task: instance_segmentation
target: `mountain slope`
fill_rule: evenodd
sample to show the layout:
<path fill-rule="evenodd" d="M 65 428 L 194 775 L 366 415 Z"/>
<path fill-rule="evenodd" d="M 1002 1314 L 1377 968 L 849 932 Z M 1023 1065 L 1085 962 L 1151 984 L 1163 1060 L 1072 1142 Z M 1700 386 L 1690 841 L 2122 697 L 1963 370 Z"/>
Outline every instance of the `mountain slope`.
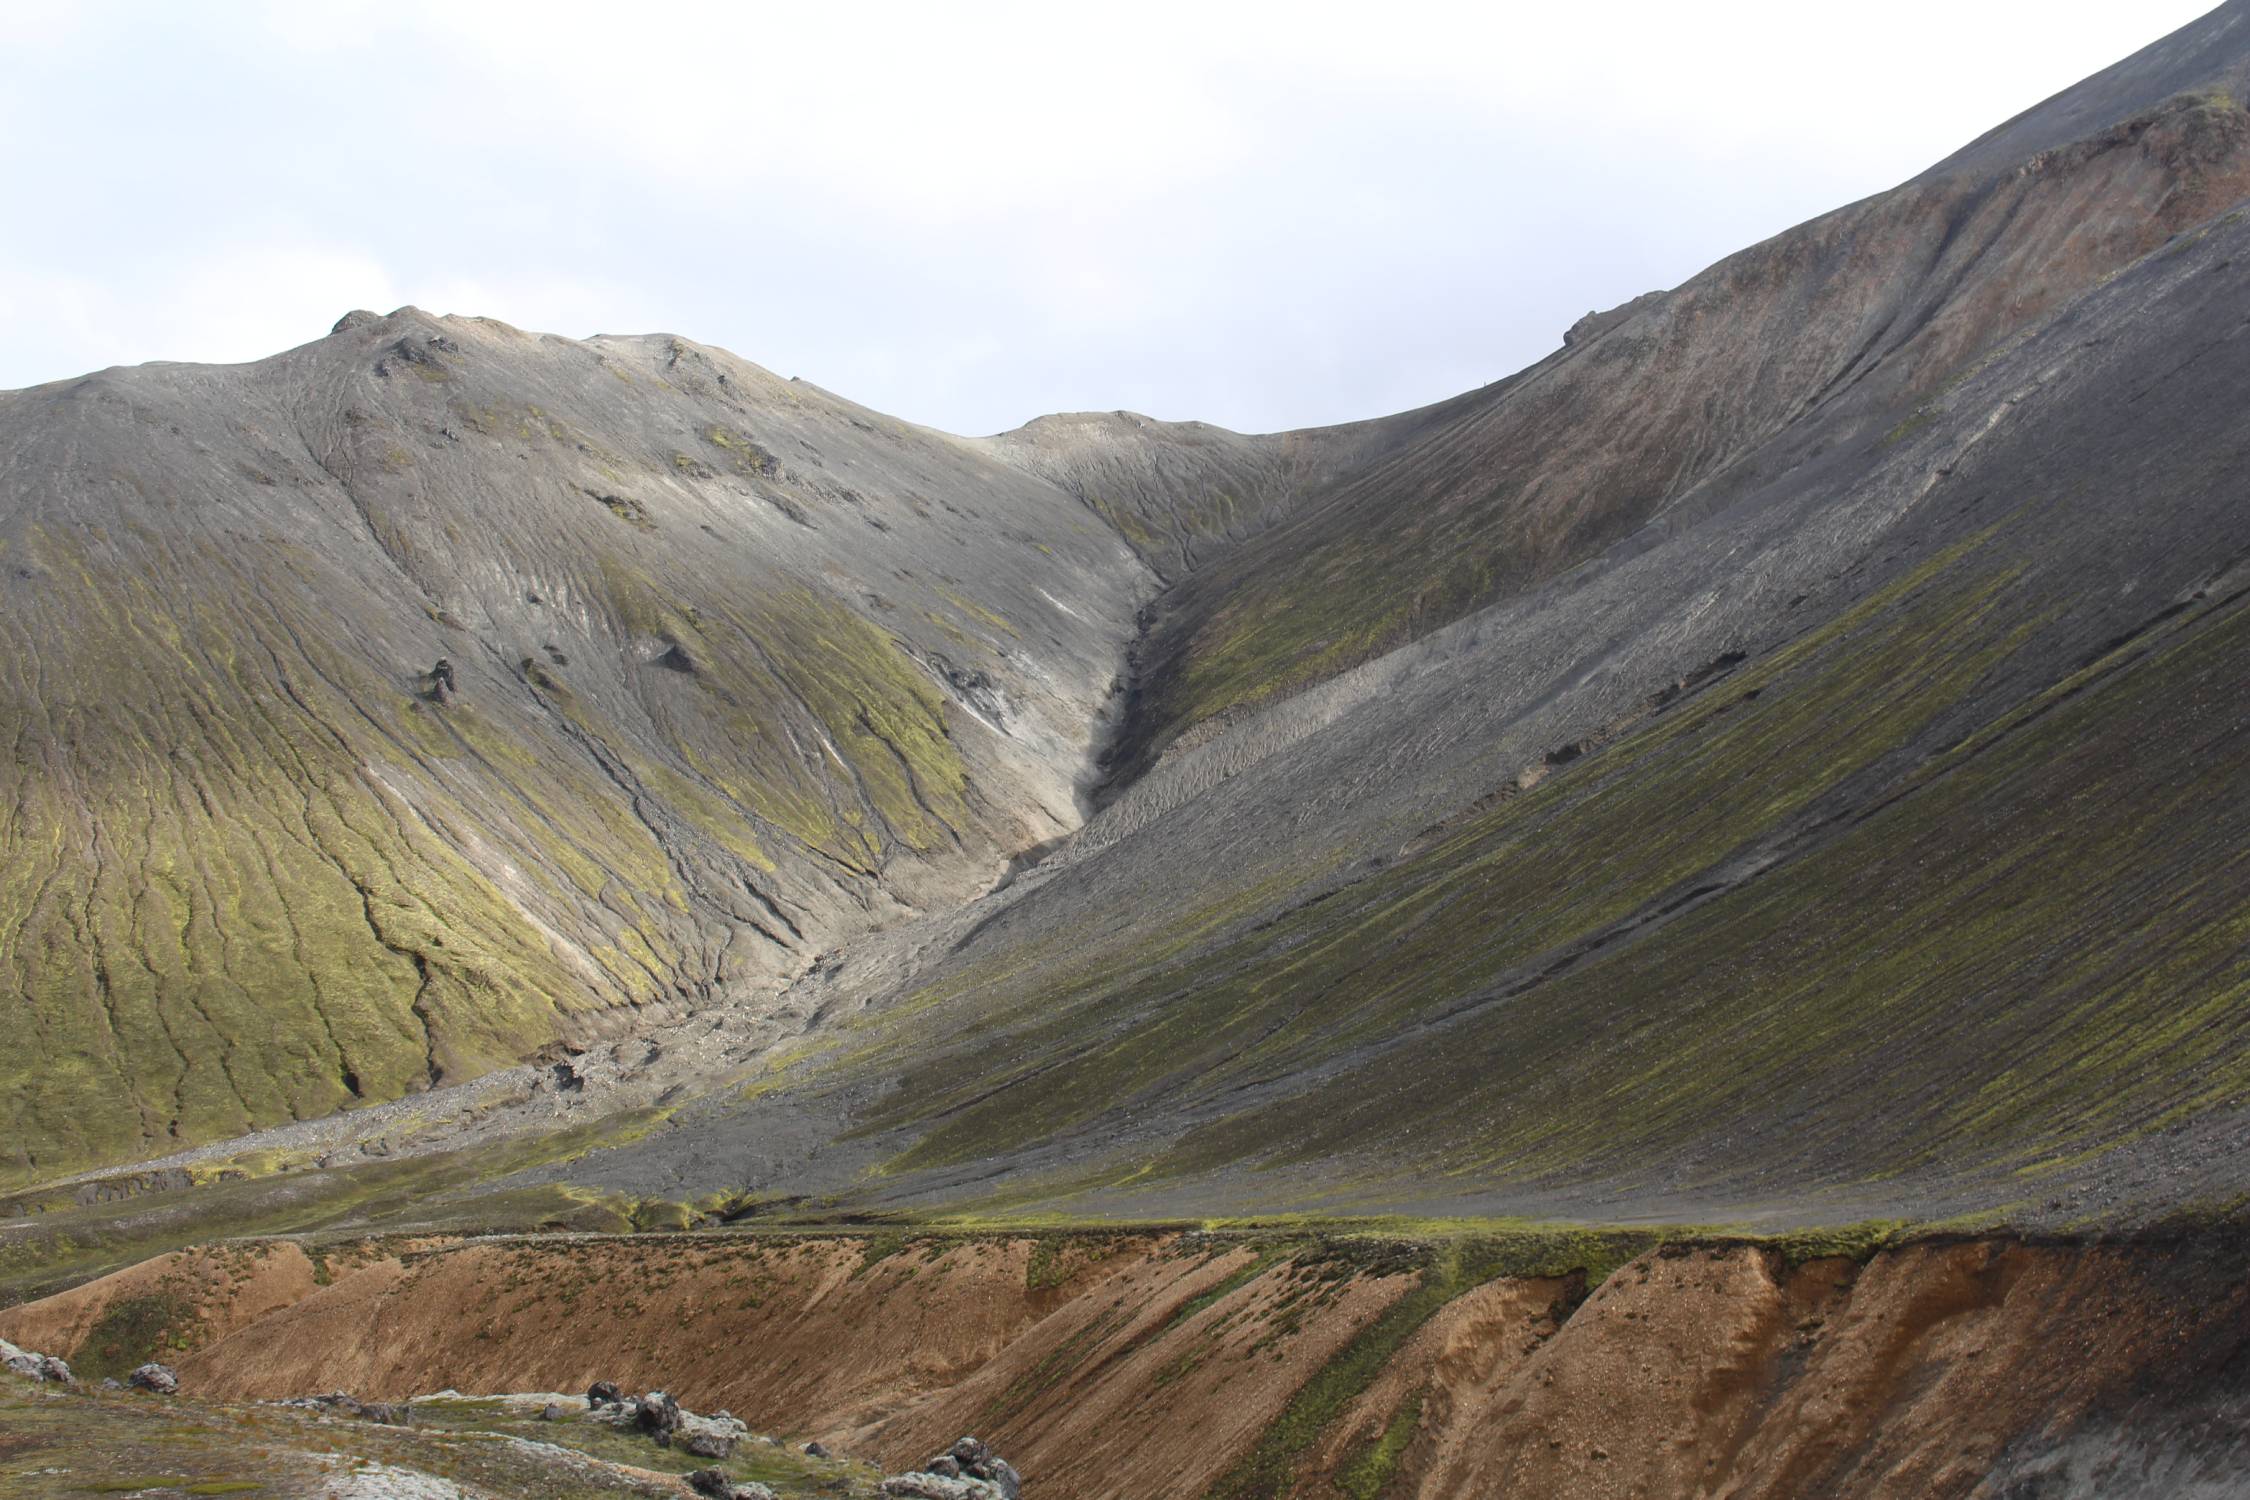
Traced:
<path fill-rule="evenodd" d="M 8 763 L 0 841 L 0 984 L 24 999 L 0 1049 L 0 1173 L 35 1173 L 236 1132 L 462 1077 L 645 1013 L 777 985 L 842 937 L 981 890 L 1009 856 L 1071 828 L 1146 575 L 1105 525 L 1067 496 L 948 437 L 911 428 L 677 339 L 565 341 L 408 311 L 351 315 L 330 338 L 250 367 L 148 366 L 0 396 L 0 551 Z"/>
<path fill-rule="evenodd" d="M 1053 417 L 983 440 L 913 429 L 683 340 L 540 339 L 480 321 L 352 314 L 329 339 L 240 370 L 155 366 L 0 397 L 0 523 L 14 740 L 0 969 L 29 999 L 0 1056 L 0 1109 L 19 1182 L 413 1094 L 415 1101 L 244 1142 L 294 1164 L 549 1137 L 485 1157 L 505 1193 L 1089 1216 L 1354 1209 L 1813 1220 L 1875 1215 L 2147 1218 L 2244 1193 L 2245 785 L 2243 444 L 2250 120 L 2228 91 L 2250 65 L 2240 0 L 1917 178 L 1587 323 L 1531 371 L 1424 410 L 1322 431 L 1256 437 L 1120 414 Z M 574 1128 L 631 1109 L 619 1139 L 588 1151 Z"/>
<path fill-rule="evenodd" d="M 2250 719 L 2235 687 L 2250 668 L 2250 534 L 2238 500 L 2249 463 L 2235 413 L 2250 378 L 2250 238 L 2232 105 L 2198 100 L 2141 106 L 2152 122 L 2008 179 L 2062 196 L 2010 210 L 2018 227 L 2050 212 L 2130 259 L 2097 273 L 2073 251 L 2036 264 L 2021 246 L 1947 282 L 1945 306 L 2013 307 L 2025 322 L 1981 354 L 1818 401 L 1628 536 L 1402 649 L 1178 741 L 1054 857 L 991 898 L 806 980 L 804 1002 L 853 1020 L 797 1050 L 746 1099 L 717 1095 L 644 1140 L 537 1177 L 638 1192 L 712 1187 L 921 1211 L 1156 1216 L 1321 1210 L 1780 1220 L 1999 1213 L 2030 1220 L 2155 1217 L 2249 1192 L 2239 1148 L 2250 1135 L 2243 807 L 2250 807 Z M 1355 477 L 1196 572 L 1162 609 L 1346 512 Z M 1638 389 L 1642 311 L 1547 368 L 1617 348 L 1618 380 Z M 2130 144 L 2170 130 L 2228 145 L 2168 188 L 2165 148 Z M 1519 398 L 1505 391 L 1438 431 L 1449 442 Z M 2159 230 L 2189 200 L 2215 212 L 2168 241 Z M 2087 215 L 2078 171 L 2112 157 Z M 1358 558 L 1386 556 L 1381 535 L 1355 532 Z"/>
<path fill-rule="evenodd" d="M 1145 653 L 1148 699 L 1119 754 L 1139 767 L 1192 725 L 1273 699 L 1414 639 L 1480 606 L 1548 581 L 1679 507 L 1712 504 L 1756 480 L 1776 445 L 1820 418 L 1826 442 L 1844 432 L 1887 429 L 1975 360 L 2174 234 L 2229 208 L 2250 190 L 2250 119 L 2235 101 L 2245 67 L 2241 6 L 2229 5 L 1903 187 L 1839 210 L 1727 259 L 1669 293 L 1652 295 L 1581 326 L 1564 349 L 1524 373 L 1437 409 L 1418 438 L 1306 495 L 1282 523 L 1164 596 Z"/>

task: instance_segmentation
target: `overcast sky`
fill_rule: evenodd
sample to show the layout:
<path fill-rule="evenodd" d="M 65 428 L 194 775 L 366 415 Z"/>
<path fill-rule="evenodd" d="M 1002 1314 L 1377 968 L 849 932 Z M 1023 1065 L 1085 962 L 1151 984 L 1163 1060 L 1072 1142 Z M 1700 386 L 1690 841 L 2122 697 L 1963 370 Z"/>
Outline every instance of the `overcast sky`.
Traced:
<path fill-rule="evenodd" d="M 0 0 L 0 389 L 151 358 L 243 361 L 312 339 L 350 307 L 486 314 L 545 332 L 685 333 L 897 415 L 967 433 L 1002 430 L 1049 410 L 1123 408 L 1262 431 L 1367 416 L 1443 397 L 1541 358 L 1577 315 L 1683 279 L 1732 250 L 1911 176 L 1985 129 L 2209 9 L 2204 0 L 1898 0 L 1846 7 L 1786 0 L 1293 6 L 724 4 L 367 0 L 56 5 Z"/>

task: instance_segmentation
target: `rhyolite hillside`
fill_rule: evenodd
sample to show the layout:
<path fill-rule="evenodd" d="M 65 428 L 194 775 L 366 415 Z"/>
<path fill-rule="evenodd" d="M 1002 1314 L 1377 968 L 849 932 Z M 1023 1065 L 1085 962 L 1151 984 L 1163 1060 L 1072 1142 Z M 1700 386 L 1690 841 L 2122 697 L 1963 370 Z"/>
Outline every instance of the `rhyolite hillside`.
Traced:
<path fill-rule="evenodd" d="M 0 529 L 11 778 L 0 818 L 0 980 L 26 998 L 0 1049 L 0 1171 L 18 1183 L 203 1145 L 182 1164 L 303 1168 L 312 1198 L 379 1158 L 464 1146 L 440 1185 L 462 1203 L 697 1203 L 753 1211 L 1126 1217 L 1370 1211 L 1773 1222 L 1984 1215 L 2037 1223 L 2158 1219 L 2250 1193 L 2250 734 L 2249 285 L 2250 7 L 2238 0 L 1915 178 L 1576 327 L 1542 364 L 1436 407 L 1333 430 L 1257 437 L 1121 414 L 1052 417 L 986 440 L 915 429 L 679 339 L 555 339 L 405 310 L 240 369 L 153 365 L 0 396 Z"/>

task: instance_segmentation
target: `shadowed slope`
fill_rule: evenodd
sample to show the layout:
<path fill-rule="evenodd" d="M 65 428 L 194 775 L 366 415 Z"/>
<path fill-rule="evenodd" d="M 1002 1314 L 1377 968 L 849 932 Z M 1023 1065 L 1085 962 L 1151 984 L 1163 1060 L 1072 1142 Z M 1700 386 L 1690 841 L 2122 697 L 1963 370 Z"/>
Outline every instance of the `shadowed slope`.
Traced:
<path fill-rule="evenodd" d="M 712 1100 L 646 1140 L 571 1169 L 617 1189 L 680 1180 L 920 1207 L 1129 1215 L 1372 1208 L 1626 1216 L 2141 1218 L 2250 1191 L 2237 1147 L 2250 1125 L 2241 808 L 2250 807 L 2250 726 L 2233 685 L 2250 673 L 2250 544 L 2238 498 L 2249 463 L 2234 410 L 2250 379 L 2250 305 L 2234 267 L 2250 258 L 2250 221 L 2230 211 L 2119 270 L 1883 425 L 1846 403 L 1810 415 L 1644 529 L 1565 576 L 1176 749 L 1037 872 L 923 936 L 914 956 L 812 981 L 825 1006 L 868 1013 L 745 1102 Z M 780 1117 L 825 1119 L 843 1143 L 803 1154 L 771 1144 Z"/>
<path fill-rule="evenodd" d="M 1590 322 L 1566 348 L 1520 375 L 1431 411 L 1423 431 L 1302 498 L 1282 523 L 1199 572 L 1161 601 L 1143 658 L 1145 698 L 1118 756 L 1138 770 L 1192 725 L 1273 700 L 1560 574 L 1682 504 L 1708 504 L 1759 480 L 1760 452 L 1820 417 L 1829 443 L 1853 427 L 1887 429 L 1975 358 L 2166 239 L 2229 207 L 2250 190 L 2250 122 L 2228 90 L 2245 68 L 2244 8 L 2232 3 L 2157 47 L 2165 66 L 2132 58 L 1917 181 L 1838 211 L 1728 258 L 1680 287 Z"/>

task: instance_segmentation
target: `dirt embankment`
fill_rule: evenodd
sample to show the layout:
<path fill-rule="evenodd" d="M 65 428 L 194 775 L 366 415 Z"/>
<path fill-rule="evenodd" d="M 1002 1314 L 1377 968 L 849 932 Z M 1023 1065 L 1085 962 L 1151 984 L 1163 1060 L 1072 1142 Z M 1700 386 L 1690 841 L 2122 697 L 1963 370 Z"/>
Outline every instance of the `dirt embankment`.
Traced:
<path fill-rule="evenodd" d="M 191 1394 L 217 1399 L 273 1397 L 341 1387 L 375 1399 L 435 1390 L 576 1389 L 599 1377 L 672 1390 L 685 1401 L 897 1465 L 967 1430 L 994 1440 L 1048 1496 L 1554 1496 L 1932 1496 L 2174 1493 L 2250 1459 L 2250 1251 L 2228 1240 L 2065 1246 L 1992 1239 L 1907 1244 L 1870 1259 L 1790 1262 L 1757 1246 L 1666 1249 L 1630 1261 L 1587 1296 L 1580 1277 L 1501 1277 L 1435 1296 L 1436 1272 L 1409 1257 L 1191 1236 L 1123 1235 L 1064 1239 L 565 1239 L 374 1247 L 317 1262 L 292 1244 L 190 1251 L 0 1315 L 0 1336 L 74 1355 L 134 1300 L 202 1278 L 207 1291 L 176 1363 Z"/>

